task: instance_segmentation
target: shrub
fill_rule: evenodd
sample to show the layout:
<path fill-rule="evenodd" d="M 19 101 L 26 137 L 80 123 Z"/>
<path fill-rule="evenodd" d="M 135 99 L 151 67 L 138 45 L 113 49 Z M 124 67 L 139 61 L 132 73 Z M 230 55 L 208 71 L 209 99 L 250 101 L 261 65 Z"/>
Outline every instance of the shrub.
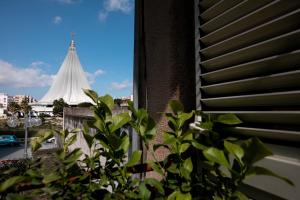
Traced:
<path fill-rule="evenodd" d="M 240 184 L 250 175 L 268 175 L 277 177 L 291 184 L 286 178 L 277 175 L 267 169 L 255 165 L 256 162 L 272 154 L 258 138 L 252 138 L 245 140 L 240 140 L 232 137 L 224 131 L 227 127 L 242 123 L 235 115 L 231 114 L 212 116 L 199 112 L 192 111 L 187 113 L 179 101 L 170 101 L 171 113 L 166 113 L 169 129 L 163 133 L 163 144 L 148 145 L 156 134 L 156 125 L 154 121 L 144 109 L 136 110 L 130 102 L 129 105 L 130 113 L 123 113 L 112 115 L 112 109 L 114 105 L 113 98 L 107 95 L 99 97 L 94 91 L 86 90 L 85 93 L 96 103 L 92 107 L 94 114 L 93 120 L 84 123 L 83 130 L 79 129 L 47 132 L 42 137 L 35 139 L 32 143 L 33 151 L 37 150 L 42 142 L 49 138 L 54 134 L 58 134 L 64 147 L 56 152 L 57 164 L 50 170 L 46 171 L 41 166 L 40 161 L 33 161 L 28 170 L 20 176 L 11 177 L 0 185 L 0 192 L 10 192 L 9 198 L 26 198 L 17 194 L 20 190 L 19 184 L 32 184 L 35 188 L 33 195 L 46 194 L 53 199 L 164 199 L 173 200 L 177 199 L 188 200 L 193 198 L 198 199 L 248 199 L 240 190 Z M 126 126 L 131 126 L 140 137 L 147 150 L 152 154 L 154 159 L 146 162 L 161 176 L 161 181 L 151 178 L 137 179 L 132 176 L 132 168 L 141 160 L 142 151 L 138 150 L 133 152 L 130 158 L 126 163 L 128 150 L 130 145 L 130 136 L 122 129 Z M 77 135 L 81 130 L 89 149 L 89 154 L 84 154 L 79 148 L 69 151 L 68 147 L 76 141 Z M 189 128 L 189 121 L 196 115 L 202 115 L 203 120 L 198 126 L 203 130 L 200 132 Z M 171 153 L 162 161 L 156 160 L 155 151 L 159 148 L 166 148 Z M 89 132 L 90 127 L 96 129 L 96 134 L 92 136 Z"/>

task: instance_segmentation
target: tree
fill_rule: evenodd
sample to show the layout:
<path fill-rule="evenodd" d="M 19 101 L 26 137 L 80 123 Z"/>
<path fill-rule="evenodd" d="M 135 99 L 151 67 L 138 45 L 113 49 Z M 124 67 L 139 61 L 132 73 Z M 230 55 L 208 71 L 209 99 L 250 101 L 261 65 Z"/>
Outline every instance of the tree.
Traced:
<path fill-rule="evenodd" d="M 20 105 L 15 102 L 9 102 L 8 107 L 8 111 L 9 111 L 13 113 L 19 111 L 21 109 Z"/>
<path fill-rule="evenodd" d="M 68 105 L 63 99 L 63 98 L 58 99 L 60 100 L 54 100 L 53 105 L 53 114 L 56 115 L 63 116 L 63 109 L 64 107 L 68 107 Z"/>
<path fill-rule="evenodd" d="M 118 105 L 119 107 L 123 101 L 123 100 L 119 98 L 115 98 L 117 99 L 114 99 L 114 104 Z"/>
<path fill-rule="evenodd" d="M 22 111 L 26 114 L 28 114 L 32 109 L 30 105 L 28 104 L 29 102 L 29 100 L 26 96 L 25 99 L 22 100 L 20 107 Z"/>

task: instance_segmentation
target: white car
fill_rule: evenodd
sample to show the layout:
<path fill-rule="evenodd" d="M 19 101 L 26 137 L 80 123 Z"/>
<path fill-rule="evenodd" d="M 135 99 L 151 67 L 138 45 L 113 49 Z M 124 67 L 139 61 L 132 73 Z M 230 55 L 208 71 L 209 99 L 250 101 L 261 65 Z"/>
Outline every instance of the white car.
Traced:
<path fill-rule="evenodd" d="M 50 143 L 56 143 L 56 138 L 54 137 L 52 137 L 46 140 L 48 141 L 45 142 Z"/>

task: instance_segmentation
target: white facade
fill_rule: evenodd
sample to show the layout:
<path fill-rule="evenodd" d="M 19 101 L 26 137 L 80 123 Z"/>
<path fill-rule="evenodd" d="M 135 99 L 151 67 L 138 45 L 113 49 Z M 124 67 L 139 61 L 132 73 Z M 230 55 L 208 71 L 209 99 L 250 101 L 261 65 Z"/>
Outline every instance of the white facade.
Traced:
<path fill-rule="evenodd" d="M 8 94 L 2 93 L 0 93 L 0 109 L 1 107 L 5 109 L 3 110 L 7 110 L 7 109 L 9 102 L 13 101 L 12 100 L 12 97 L 7 95 Z"/>
<path fill-rule="evenodd" d="M 90 98 L 84 94 L 83 89 L 90 89 L 84 70 L 83 70 L 76 52 L 75 44 L 73 40 L 72 40 L 67 54 L 59 70 L 51 87 L 44 97 L 39 101 L 39 105 L 52 105 L 54 100 L 59 100 L 57 99 L 63 98 L 66 103 L 70 105 L 77 105 L 84 102 L 91 102 Z"/>
<path fill-rule="evenodd" d="M 49 106 L 43 105 L 31 105 L 33 111 L 35 111 L 39 113 L 43 113 L 51 115 L 53 114 L 53 106 L 47 107 Z"/>
<path fill-rule="evenodd" d="M 6 115 L 4 113 L 4 108 L 0 108 L 0 118 L 6 117 Z"/>

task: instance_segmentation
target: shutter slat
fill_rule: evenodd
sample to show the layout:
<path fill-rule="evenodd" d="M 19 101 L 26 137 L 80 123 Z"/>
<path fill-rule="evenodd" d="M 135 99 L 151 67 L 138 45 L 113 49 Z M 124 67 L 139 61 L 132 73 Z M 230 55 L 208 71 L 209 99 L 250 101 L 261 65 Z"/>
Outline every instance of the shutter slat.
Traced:
<path fill-rule="evenodd" d="M 205 46 L 209 46 L 221 41 L 238 34 L 248 30 L 261 24 L 269 21 L 299 8 L 300 4 L 300 1 L 290 0 L 286 0 L 282 1 L 278 0 L 270 3 L 261 8 L 256 10 L 249 14 L 240 18 L 233 22 L 222 27 L 217 30 L 206 35 L 201 36 L 200 40 Z M 254 0 L 253 3 L 257 3 Z"/>
<path fill-rule="evenodd" d="M 201 8 L 201 9 L 205 10 L 210 8 L 212 6 L 220 1 L 221 0 L 204 0 L 200 2 L 199 5 Z"/>
<path fill-rule="evenodd" d="M 206 58 L 210 58 L 215 57 L 222 54 L 227 53 L 240 48 L 257 43 L 288 32 L 296 30 L 300 27 L 300 9 L 298 9 L 293 12 L 287 14 L 283 16 L 261 25 L 242 33 L 233 37 L 227 39 L 216 44 L 203 49 L 199 52 Z"/>
<path fill-rule="evenodd" d="M 224 26 L 229 23 L 238 19 L 246 14 L 247 14 L 272 1 L 273 0 L 263 0 L 257 1 L 254 3 L 250 1 L 246 0 L 244 0 L 244 1 L 234 6 L 213 19 L 205 23 L 201 26 L 200 25 L 201 30 L 205 33 L 209 33 L 220 28 L 220 27 Z"/>
<path fill-rule="evenodd" d="M 201 74 L 201 79 L 208 83 L 212 83 L 210 84 L 221 82 L 241 79 L 243 78 L 247 78 L 255 76 L 264 75 L 275 73 L 292 70 L 299 69 L 300 65 L 300 49 L 292 52 L 274 56 L 261 59 L 227 68 L 219 70 Z M 200 73 L 200 68 L 198 68 L 198 72 Z"/>
<path fill-rule="evenodd" d="M 296 124 L 300 125 L 300 111 L 288 111 L 284 110 L 270 111 L 262 111 L 258 110 L 254 111 L 237 111 L 233 110 L 219 111 L 213 111 L 207 110 L 203 113 L 210 114 L 217 114 L 234 113 L 244 122 L 254 124 L 264 124 L 271 125 L 269 124 L 276 125 L 286 125 L 284 126 L 290 125 L 295 126 L 295 123 Z M 300 130 L 300 126 L 298 129 Z"/>
<path fill-rule="evenodd" d="M 300 30 L 298 30 L 273 38 L 245 48 L 241 49 L 207 60 L 200 63 L 202 67 L 208 71 L 216 70 L 233 65 L 239 64 L 244 62 L 248 62 L 252 60 L 259 59 L 265 57 L 274 55 L 295 50 L 300 47 Z"/>
<path fill-rule="evenodd" d="M 216 109 L 227 108 L 232 108 L 243 109 L 248 108 L 253 109 L 259 107 L 263 107 L 267 108 L 274 107 L 286 108 L 290 108 L 292 109 L 293 107 L 300 106 L 300 91 L 298 90 L 296 91 L 278 92 L 261 94 L 249 95 L 243 95 L 226 97 L 210 98 L 202 98 L 201 101 L 207 108 L 208 109 L 211 107 Z M 292 99 L 293 101 L 290 100 Z"/>
<path fill-rule="evenodd" d="M 213 6 L 208 9 L 200 15 L 200 18 L 205 22 L 206 22 L 221 14 L 223 12 L 231 8 L 238 3 L 242 2 L 242 0 L 223 0 L 217 3 Z"/>
<path fill-rule="evenodd" d="M 229 130 L 233 133 L 241 135 L 254 136 L 255 136 L 263 138 L 268 138 L 274 140 L 283 140 L 292 142 L 297 143 L 295 142 L 300 142 L 300 131 L 294 131 L 275 129 L 268 129 L 249 127 L 237 127 L 233 128 L 229 128 Z"/>
<path fill-rule="evenodd" d="M 220 96 L 238 94 L 243 94 L 257 92 L 262 92 L 275 91 L 289 89 L 300 89 L 300 69 L 295 71 L 287 72 L 259 77 L 252 78 L 229 82 L 205 86 L 200 87 L 206 95 L 213 96 Z"/>

